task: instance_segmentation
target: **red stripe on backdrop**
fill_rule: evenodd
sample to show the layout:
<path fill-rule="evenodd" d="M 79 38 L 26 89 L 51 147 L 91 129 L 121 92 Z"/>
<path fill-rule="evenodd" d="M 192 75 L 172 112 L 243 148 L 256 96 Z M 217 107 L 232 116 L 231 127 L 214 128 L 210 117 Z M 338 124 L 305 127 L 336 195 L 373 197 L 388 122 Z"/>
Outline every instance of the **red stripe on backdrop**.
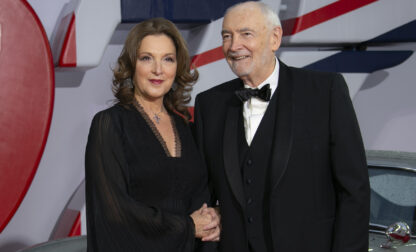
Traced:
<path fill-rule="evenodd" d="M 224 58 L 224 54 L 223 53 L 221 45 L 220 47 L 215 48 L 207 51 L 203 53 L 193 56 L 191 60 L 191 68 L 194 68 L 202 66 Z"/>
<path fill-rule="evenodd" d="M 188 111 L 190 112 L 191 116 L 190 122 L 194 122 L 194 107 L 192 106 L 193 107 L 188 107 Z"/>
<path fill-rule="evenodd" d="M 342 15 L 357 9 L 374 2 L 379 0 L 340 0 L 308 13 L 302 16 L 282 21 L 282 25 L 284 32 L 284 36 L 291 35 L 295 34 L 309 28 L 327 21 L 334 18 Z"/>
<path fill-rule="evenodd" d="M 68 236 L 69 237 L 76 236 L 80 236 L 81 234 L 81 220 L 80 213 L 78 213 L 78 214 L 69 233 Z"/>
<path fill-rule="evenodd" d="M 63 44 L 60 57 L 59 58 L 59 66 L 62 67 L 76 67 L 76 31 L 75 18 L 75 14 L 72 14 L 71 20 L 69 26 L 68 24 L 68 28 Z"/>
<path fill-rule="evenodd" d="M 299 17 L 282 21 L 283 32 L 283 36 L 293 35 L 307 29 L 357 9 L 374 2 L 379 0 L 340 0 L 333 3 L 308 13 Z M 221 46 L 196 55 L 192 57 L 191 64 L 192 68 L 198 67 L 223 59 L 224 57 Z"/>

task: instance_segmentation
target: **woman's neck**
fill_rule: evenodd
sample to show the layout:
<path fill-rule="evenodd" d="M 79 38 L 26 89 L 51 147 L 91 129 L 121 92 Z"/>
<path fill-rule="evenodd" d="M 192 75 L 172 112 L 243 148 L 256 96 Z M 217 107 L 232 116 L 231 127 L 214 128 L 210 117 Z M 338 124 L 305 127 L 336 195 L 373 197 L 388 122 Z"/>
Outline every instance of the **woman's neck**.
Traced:
<path fill-rule="evenodd" d="M 156 113 L 160 112 L 164 110 L 163 100 L 163 96 L 162 98 L 153 99 L 149 99 L 143 96 L 135 94 L 135 98 L 146 110 L 150 110 L 151 112 Z"/>

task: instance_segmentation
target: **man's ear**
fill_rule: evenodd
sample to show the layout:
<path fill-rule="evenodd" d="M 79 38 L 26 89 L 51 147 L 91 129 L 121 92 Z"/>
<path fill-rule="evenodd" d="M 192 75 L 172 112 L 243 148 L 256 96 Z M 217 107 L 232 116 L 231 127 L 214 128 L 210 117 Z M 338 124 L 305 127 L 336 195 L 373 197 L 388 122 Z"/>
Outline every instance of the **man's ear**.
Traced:
<path fill-rule="evenodd" d="M 275 52 L 278 50 L 281 44 L 281 41 L 283 33 L 282 28 L 279 26 L 275 26 L 272 31 L 271 38 L 272 51 Z"/>

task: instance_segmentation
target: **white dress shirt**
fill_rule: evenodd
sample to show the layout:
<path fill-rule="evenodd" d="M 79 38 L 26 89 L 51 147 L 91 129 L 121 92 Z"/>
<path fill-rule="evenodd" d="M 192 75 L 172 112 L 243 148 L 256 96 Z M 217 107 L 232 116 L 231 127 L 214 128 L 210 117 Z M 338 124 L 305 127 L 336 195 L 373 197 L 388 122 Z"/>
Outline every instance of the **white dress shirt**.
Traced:
<path fill-rule="evenodd" d="M 266 110 L 268 106 L 269 102 L 264 101 L 256 97 L 252 97 L 246 101 L 243 105 L 243 112 L 245 133 L 246 139 L 249 146 L 250 146 L 253 139 L 260 123 Z M 260 89 L 266 84 L 270 84 L 271 92 L 271 97 L 272 97 L 278 85 L 279 67 L 279 63 L 276 57 L 275 67 L 272 73 L 265 81 L 260 84 L 257 88 Z M 244 85 L 245 88 L 253 88 L 245 84 Z"/>

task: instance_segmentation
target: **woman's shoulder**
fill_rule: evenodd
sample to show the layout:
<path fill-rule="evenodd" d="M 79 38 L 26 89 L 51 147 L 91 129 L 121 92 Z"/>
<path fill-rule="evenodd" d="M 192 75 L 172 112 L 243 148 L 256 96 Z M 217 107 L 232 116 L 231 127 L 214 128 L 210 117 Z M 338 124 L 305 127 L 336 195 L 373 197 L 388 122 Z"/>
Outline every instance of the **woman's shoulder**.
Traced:
<path fill-rule="evenodd" d="M 91 126 L 92 128 L 97 127 L 101 127 L 99 128 L 105 127 L 105 128 L 117 126 L 113 124 L 117 124 L 119 123 L 121 118 L 125 116 L 129 112 L 129 108 L 127 108 L 121 105 L 117 104 L 114 105 L 106 109 L 100 111 L 95 114 L 92 120 Z"/>
<path fill-rule="evenodd" d="M 97 118 L 111 118 L 123 116 L 126 113 L 130 112 L 131 110 L 130 106 L 125 106 L 118 104 L 114 104 L 114 105 L 106 109 L 100 111 L 95 114 L 94 119 Z"/>

